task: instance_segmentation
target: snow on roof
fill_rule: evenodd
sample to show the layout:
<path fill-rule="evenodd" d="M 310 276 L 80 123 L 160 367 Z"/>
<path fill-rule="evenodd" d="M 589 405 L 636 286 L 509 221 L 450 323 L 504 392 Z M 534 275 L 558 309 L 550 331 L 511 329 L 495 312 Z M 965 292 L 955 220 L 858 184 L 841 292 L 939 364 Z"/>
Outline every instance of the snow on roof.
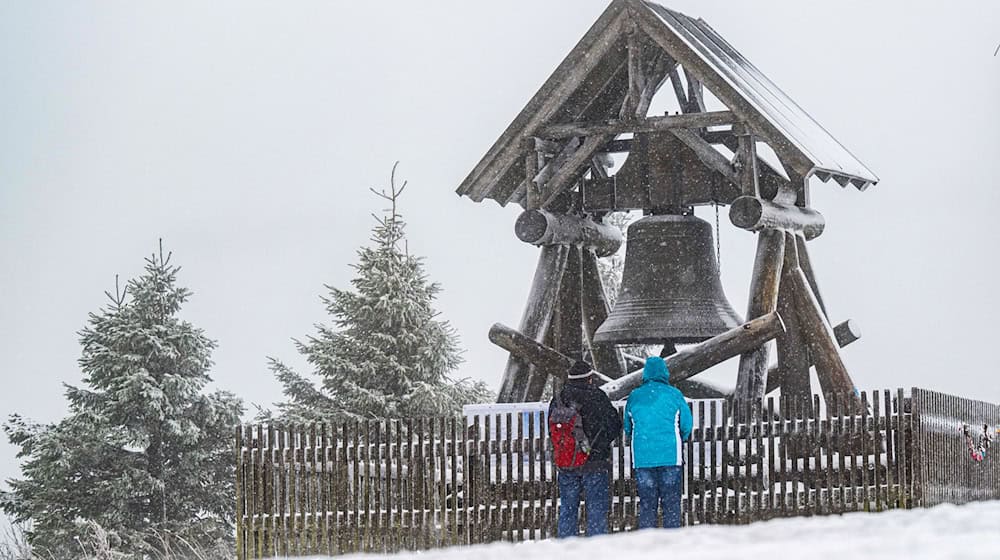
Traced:
<path fill-rule="evenodd" d="M 458 194 L 468 196 L 477 202 L 489 198 L 503 205 L 513 202 L 523 203 L 525 196 L 525 141 L 549 124 L 615 119 L 628 91 L 627 27 L 632 23 L 638 25 L 645 46 L 662 49 L 704 85 L 740 120 L 747 123 L 774 151 L 784 165 L 805 178 L 814 174 L 822 180 L 834 179 L 844 186 L 850 183 L 861 189 L 878 182 L 878 177 L 852 154 L 705 22 L 644 0 L 614 0 L 494 144 L 457 190 Z"/>

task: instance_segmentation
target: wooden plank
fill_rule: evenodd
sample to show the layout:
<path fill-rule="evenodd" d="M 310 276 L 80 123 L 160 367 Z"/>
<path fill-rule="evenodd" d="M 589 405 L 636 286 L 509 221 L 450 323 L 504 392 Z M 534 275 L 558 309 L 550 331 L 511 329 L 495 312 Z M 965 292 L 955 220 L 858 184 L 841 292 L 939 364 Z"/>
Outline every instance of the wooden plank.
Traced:
<path fill-rule="evenodd" d="M 550 495 L 548 471 L 547 450 L 547 411 L 541 411 L 539 414 L 539 445 L 537 451 L 541 457 L 539 461 L 539 489 L 538 496 L 540 501 L 539 524 L 539 538 L 544 541 L 551 536 L 549 530 L 548 524 L 550 519 L 549 512 L 549 501 Z"/>
<path fill-rule="evenodd" d="M 311 423 L 309 430 L 309 466 L 310 470 L 308 479 L 311 488 L 310 495 L 310 510 L 311 518 L 310 526 L 311 534 L 310 549 L 312 553 L 321 553 L 321 515 L 323 511 L 321 507 L 321 481 L 318 475 L 319 466 L 317 464 L 319 454 L 323 448 L 318 444 L 317 427 L 316 423 Z"/>
<path fill-rule="evenodd" d="M 538 536 L 537 528 L 538 514 L 538 509 L 536 506 L 536 501 L 538 497 L 536 492 L 537 478 L 535 452 L 536 454 L 536 414 L 533 412 L 528 415 L 527 429 L 528 443 L 526 454 L 529 460 L 528 467 L 528 487 L 527 491 L 528 511 L 528 520 L 527 527 L 529 531 L 528 536 L 529 540 L 536 540 Z"/>
<path fill-rule="evenodd" d="M 773 397 L 768 397 L 766 403 L 766 411 L 768 422 L 767 435 L 765 439 L 768 459 L 767 510 L 766 518 L 773 518 L 778 505 L 776 498 L 781 493 L 778 493 L 776 463 L 777 465 L 777 449 L 778 439 L 776 436 L 777 429 L 775 413 L 775 405 Z"/>
<path fill-rule="evenodd" d="M 731 481 L 733 488 L 733 498 L 734 506 L 732 523 L 740 525 L 743 521 L 743 511 L 745 504 L 741 486 L 745 473 L 741 473 L 743 434 L 744 425 L 740 421 L 746 417 L 745 408 L 745 401 L 734 400 L 732 408 L 732 439 L 733 451 L 727 456 L 726 464 L 733 467 L 733 477 Z"/>
<path fill-rule="evenodd" d="M 753 430 L 755 425 L 754 418 L 754 400 L 747 400 L 743 409 L 743 416 L 745 420 L 743 445 L 745 450 L 743 457 L 745 493 L 744 506 L 744 522 L 748 524 L 753 521 L 755 515 L 754 504 L 755 477 L 753 468 L 756 462 L 754 454 L 754 447 L 755 435 Z"/>
<path fill-rule="evenodd" d="M 274 428 L 269 422 L 266 429 L 266 449 L 264 453 L 263 467 L 264 503 L 264 510 L 267 514 L 266 518 L 261 521 L 265 532 L 264 549 L 267 554 L 272 556 L 276 554 L 275 545 L 276 516 L 274 480 L 275 480 L 274 457 Z"/>
<path fill-rule="evenodd" d="M 869 455 L 870 449 L 870 442 L 871 437 L 869 425 L 869 405 L 867 392 L 862 391 L 860 395 L 861 399 L 861 437 L 862 445 L 861 449 L 862 459 L 862 481 L 863 511 L 872 511 L 871 479 Z"/>
<path fill-rule="evenodd" d="M 245 443 L 243 436 L 244 427 L 238 424 L 235 429 L 236 475 L 235 487 L 236 493 L 236 532 L 235 539 L 237 560 L 247 560 L 247 552 L 245 547 L 246 517 L 245 491 L 246 477 L 246 455 L 244 447 Z"/>
<path fill-rule="evenodd" d="M 685 452 L 683 459 L 684 471 L 683 491 L 686 498 L 685 502 L 684 515 L 685 525 L 693 525 L 695 516 L 694 499 L 694 487 L 693 483 L 694 479 L 694 446 L 693 437 L 688 437 L 687 441 L 683 443 Z M 693 418 L 695 412 L 695 408 L 693 402 L 686 402 Z"/>
<path fill-rule="evenodd" d="M 319 426 L 320 458 L 320 494 L 321 498 L 320 511 L 322 516 L 321 532 L 321 550 L 329 556 L 335 553 L 331 536 L 332 525 L 330 516 L 333 500 L 332 494 L 333 490 L 332 481 L 330 440 L 328 434 L 328 425 L 324 422 Z"/>
<path fill-rule="evenodd" d="M 839 489 L 839 501 L 836 509 L 836 513 L 842 513 L 847 511 L 846 505 L 847 499 L 847 490 L 846 486 L 849 479 L 845 479 L 846 464 L 844 428 L 843 405 L 844 400 L 842 395 L 835 394 L 832 403 L 833 410 L 835 416 L 832 428 L 838 457 L 837 474 L 837 486 Z"/>
<path fill-rule="evenodd" d="M 720 523 L 719 510 L 719 488 L 720 474 L 718 471 L 719 463 L 718 458 L 720 454 L 718 442 L 718 429 L 721 409 L 713 403 L 710 409 L 710 437 L 708 441 L 711 450 L 710 457 L 710 500 L 709 505 L 710 509 L 708 513 L 710 523 Z"/>
<path fill-rule="evenodd" d="M 832 442 L 832 412 L 831 408 L 832 402 L 826 402 L 826 412 L 825 417 L 819 415 L 819 409 L 818 395 L 814 399 L 814 407 L 817 412 L 817 424 L 820 430 L 820 435 L 818 442 L 816 459 L 818 464 L 825 461 L 825 465 L 822 469 L 825 485 L 825 498 L 821 501 L 823 514 L 834 514 L 834 454 Z M 825 454 L 821 452 L 825 449 Z"/>
<path fill-rule="evenodd" d="M 415 422 L 414 455 L 414 505 L 415 527 L 414 537 L 416 541 L 416 549 L 421 550 L 429 549 L 429 534 L 426 520 L 427 502 L 427 479 L 425 437 L 425 423 L 423 418 L 416 418 Z"/>
<path fill-rule="evenodd" d="M 285 486 L 287 481 L 285 469 L 285 430 L 279 426 L 272 430 L 277 448 L 274 462 L 275 478 L 274 486 L 275 502 L 273 511 L 274 515 L 274 552 L 276 556 L 283 554 L 286 547 L 286 505 L 287 494 Z"/>
<path fill-rule="evenodd" d="M 757 248 L 750 290 L 751 295 L 746 318 L 754 319 L 776 311 L 784 256 L 785 236 L 781 230 L 768 229 L 757 233 Z M 736 399 L 761 400 L 765 392 L 765 375 L 767 371 L 770 345 L 766 343 L 751 351 L 741 354 L 736 387 L 734 395 Z"/>
<path fill-rule="evenodd" d="M 516 491 L 517 509 L 517 515 L 515 520 L 516 532 L 515 541 L 524 541 L 524 535 L 523 530 L 527 516 L 526 509 L 527 509 L 525 488 L 524 455 L 523 456 L 525 432 L 524 419 L 523 414 L 517 413 L 516 454 L 511 455 L 515 458 L 517 465 Z"/>
<path fill-rule="evenodd" d="M 403 445 L 401 453 L 406 465 L 407 475 L 404 479 L 403 523 L 404 527 L 404 534 L 403 548 L 407 550 L 415 550 L 419 549 L 418 536 L 419 528 L 417 514 L 417 480 L 419 476 L 415 440 L 414 420 L 410 418 L 404 421 L 402 427 L 403 433 L 402 437 Z"/>
<path fill-rule="evenodd" d="M 789 408 L 790 432 L 791 437 L 788 442 L 789 448 L 789 458 L 791 462 L 791 515 L 796 516 L 801 514 L 800 501 L 800 485 L 803 480 L 802 471 L 800 470 L 799 459 L 801 455 L 798 449 L 798 442 L 803 431 L 800 420 L 802 399 L 793 397 L 789 399 L 790 410 Z"/>
<path fill-rule="evenodd" d="M 814 441 L 815 433 L 815 422 L 816 414 L 813 408 L 813 398 L 809 397 L 801 400 L 802 422 L 801 438 L 799 442 L 804 442 L 807 446 L 799 450 L 798 456 L 802 457 L 803 465 L 803 476 L 805 499 L 805 507 L 809 516 L 817 514 L 817 493 L 818 489 L 817 478 L 817 470 L 813 464 L 813 455 L 811 447 Z"/>
<path fill-rule="evenodd" d="M 257 424 L 257 438 L 254 444 L 254 518 L 253 526 L 254 530 L 254 541 L 257 558 L 263 558 L 267 550 L 265 541 L 264 516 L 266 511 L 264 501 L 264 428 L 263 424 Z"/>
<path fill-rule="evenodd" d="M 756 437 L 755 450 L 757 473 L 754 478 L 757 495 L 756 506 L 756 520 L 763 519 L 766 513 L 765 504 L 765 459 L 764 436 L 764 415 L 763 400 L 759 400 L 754 401 L 755 412 L 753 416 L 756 420 L 755 425 Z"/>
<path fill-rule="evenodd" d="M 459 496 L 457 475 L 459 468 L 459 459 L 458 454 L 459 444 L 459 435 L 457 427 L 457 419 L 453 417 L 449 419 L 450 443 L 450 449 L 449 458 L 450 462 L 451 506 L 452 513 L 451 522 L 451 545 L 458 545 L 460 537 Z"/>
<path fill-rule="evenodd" d="M 725 458 L 728 453 L 730 437 L 729 436 L 730 428 L 729 423 L 734 420 L 733 408 L 735 406 L 732 401 L 727 401 L 723 406 L 721 422 L 721 438 L 722 460 L 720 461 L 721 471 L 721 501 L 720 505 L 721 515 L 720 523 L 732 523 L 733 521 L 729 507 L 729 467 L 728 462 Z"/>
<path fill-rule="evenodd" d="M 872 415 L 872 444 L 871 449 L 873 456 L 873 481 L 875 494 L 874 499 L 874 504 L 875 510 L 880 512 L 884 510 L 884 503 L 882 495 L 882 487 L 883 479 L 882 471 L 881 429 L 880 431 L 881 419 L 880 400 L 877 391 L 872 391 L 871 395 Z"/>
<path fill-rule="evenodd" d="M 333 511 L 335 527 L 334 535 L 336 543 L 336 550 L 338 555 L 347 553 L 349 549 L 347 542 L 347 515 L 350 497 L 350 484 L 347 469 L 347 461 L 348 441 L 345 423 L 333 424 L 332 428 L 336 442 L 334 449 L 334 464 L 335 506 Z"/>
<path fill-rule="evenodd" d="M 781 501 L 780 505 L 781 515 L 786 518 L 789 515 L 788 498 L 792 491 L 790 473 L 790 454 L 788 453 L 790 408 L 792 400 L 790 396 L 783 395 L 780 397 L 779 412 L 779 421 L 781 428 L 781 439 L 779 443 L 779 447 L 781 471 L 781 481 L 780 491 Z"/>
<path fill-rule="evenodd" d="M 427 421 L 427 439 L 429 444 L 427 464 L 430 469 L 427 477 L 429 490 L 428 497 L 428 503 L 430 507 L 430 518 L 431 534 L 430 545 L 433 549 L 442 547 L 441 538 L 442 527 L 440 507 L 441 503 L 441 482 L 444 472 L 441 468 L 441 442 L 437 435 L 438 419 L 430 417 Z"/>
<path fill-rule="evenodd" d="M 475 425 L 473 447 L 475 462 L 475 515 L 473 516 L 475 532 L 474 536 L 476 544 L 485 542 L 486 518 L 486 509 L 488 505 L 486 498 L 487 481 L 486 476 L 488 472 L 486 468 L 488 457 L 484 450 L 483 416 L 477 415 L 475 419 Z"/>
<path fill-rule="evenodd" d="M 706 425 L 706 409 L 704 400 L 698 400 L 698 414 L 697 437 L 691 439 L 696 439 L 698 463 L 698 482 L 695 487 L 695 491 L 698 496 L 698 502 L 696 512 L 696 518 L 699 523 L 708 523 L 707 514 L 706 495 L 708 488 L 708 481 L 707 483 L 708 469 L 706 463 L 706 439 L 705 435 Z M 714 449 L 708 453 L 714 454 Z"/>
<path fill-rule="evenodd" d="M 885 504 L 886 509 L 891 509 L 896 507 L 897 500 L 896 495 L 896 463 L 897 459 L 895 451 L 896 427 L 895 418 L 893 412 L 891 391 L 887 389 L 882 391 L 885 429 L 885 443 L 886 471 L 885 481 L 886 485 Z"/>
<path fill-rule="evenodd" d="M 642 118 L 637 120 L 612 119 L 604 121 L 566 123 L 549 125 L 538 131 L 537 136 L 552 140 L 557 140 L 578 137 L 597 137 L 612 136 L 604 141 L 601 146 L 620 134 L 637 133 L 646 133 L 668 131 L 674 132 L 684 130 L 731 125 L 738 121 L 731 111 L 712 111 Z"/>
<path fill-rule="evenodd" d="M 429 420 L 429 437 L 431 442 L 432 488 L 432 519 L 435 529 L 434 546 L 439 547 L 448 546 L 445 537 L 447 533 L 446 526 L 446 465 L 446 444 L 445 435 L 446 429 L 444 417 Z"/>
<path fill-rule="evenodd" d="M 908 501 L 909 489 L 907 469 L 907 465 L 908 455 L 906 445 L 908 435 L 904 412 L 905 397 L 903 388 L 898 388 L 896 395 L 896 413 L 897 427 L 896 450 L 898 459 L 897 464 L 897 480 L 899 484 L 897 507 L 906 509 L 909 505 Z"/>

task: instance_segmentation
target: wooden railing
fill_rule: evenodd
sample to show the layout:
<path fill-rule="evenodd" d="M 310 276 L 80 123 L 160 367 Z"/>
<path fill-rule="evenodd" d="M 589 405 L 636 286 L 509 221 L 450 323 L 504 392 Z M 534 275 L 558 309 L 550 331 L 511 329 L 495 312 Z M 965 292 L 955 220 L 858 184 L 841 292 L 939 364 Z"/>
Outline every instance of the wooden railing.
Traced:
<path fill-rule="evenodd" d="M 558 492 L 543 412 L 484 415 L 466 419 L 449 418 L 355 422 L 336 425 L 287 426 L 245 426 L 237 431 L 237 546 L 239 559 L 371 551 L 385 552 L 487 542 L 542 539 L 554 536 L 558 512 Z M 917 505 L 918 494 L 914 448 L 915 419 L 910 410 L 910 398 L 902 390 L 862 392 L 863 407 L 848 410 L 848 397 L 821 404 L 818 396 L 805 401 L 767 399 L 764 403 L 737 403 L 719 400 L 691 401 L 696 428 L 684 446 L 685 480 L 682 508 L 684 524 L 719 523 L 738 524 L 777 517 L 880 510 Z M 610 531 L 626 531 L 635 528 L 638 503 L 629 443 L 618 439 L 612 448 Z"/>

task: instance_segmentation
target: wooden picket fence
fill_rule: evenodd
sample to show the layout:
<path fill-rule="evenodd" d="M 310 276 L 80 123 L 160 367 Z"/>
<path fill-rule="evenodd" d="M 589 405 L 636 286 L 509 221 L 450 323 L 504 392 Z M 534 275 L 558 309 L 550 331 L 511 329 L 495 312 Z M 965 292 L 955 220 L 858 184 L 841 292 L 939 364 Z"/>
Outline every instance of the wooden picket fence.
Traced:
<path fill-rule="evenodd" d="M 386 552 L 488 542 L 542 539 L 554 536 L 558 512 L 558 489 L 551 461 L 544 412 L 482 415 L 466 419 L 452 418 L 374 421 L 282 427 L 267 425 L 245 426 L 237 430 L 237 551 L 239 559 L 359 552 Z M 685 484 L 682 507 L 684 524 L 719 523 L 738 524 L 777 517 L 880 510 L 917 505 L 920 468 L 915 465 L 914 441 L 920 438 L 909 399 L 901 390 L 862 392 L 862 410 L 849 410 L 847 398 L 834 399 L 822 406 L 818 395 L 810 400 L 769 399 L 759 404 L 704 399 L 690 402 L 695 422 L 692 437 L 685 444 Z M 610 531 L 628 531 L 636 526 L 638 500 L 629 444 L 619 439 L 613 446 Z"/>

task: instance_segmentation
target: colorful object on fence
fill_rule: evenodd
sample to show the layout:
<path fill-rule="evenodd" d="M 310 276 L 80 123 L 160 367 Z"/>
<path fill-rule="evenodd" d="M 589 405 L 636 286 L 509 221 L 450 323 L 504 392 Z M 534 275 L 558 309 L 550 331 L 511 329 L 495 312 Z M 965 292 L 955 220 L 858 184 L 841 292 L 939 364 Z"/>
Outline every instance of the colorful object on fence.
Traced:
<path fill-rule="evenodd" d="M 964 423 L 961 429 L 966 441 L 970 456 L 975 462 L 981 462 L 985 459 L 992 442 L 992 438 L 988 425 L 984 424 L 982 433 L 978 438 L 970 432 L 970 426 Z M 999 429 L 996 433 L 1000 433 Z"/>

